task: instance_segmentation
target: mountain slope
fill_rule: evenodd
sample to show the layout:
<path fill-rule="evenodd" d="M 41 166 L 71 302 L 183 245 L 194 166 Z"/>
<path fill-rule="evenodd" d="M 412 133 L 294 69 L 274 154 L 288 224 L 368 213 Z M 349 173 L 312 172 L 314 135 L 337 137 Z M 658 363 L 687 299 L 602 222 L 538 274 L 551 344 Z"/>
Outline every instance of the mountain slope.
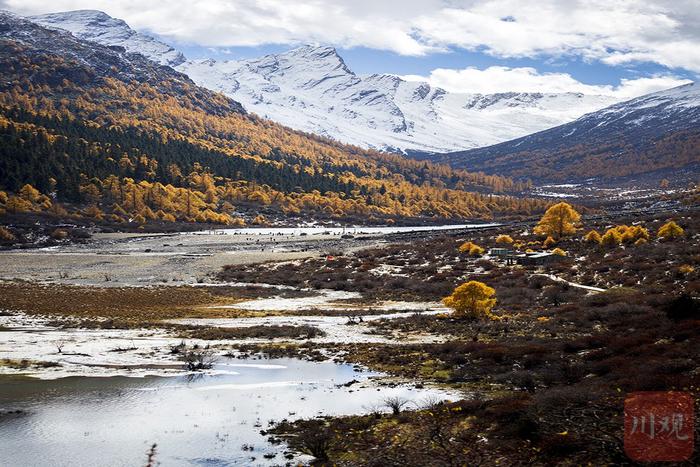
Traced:
<path fill-rule="evenodd" d="M 42 25 L 48 27 L 65 29 L 81 39 L 97 42 L 104 45 L 124 47 L 127 51 L 139 53 L 159 64 L 175 67 L 185 61 L 184 55 L 172 47 L 149 36 L 132 30 L 124 21 L 112 17 L 100 11 L 90 10 L 73 11 L 34 16 L 29 19 Z"/>
<path fill-rule="evenodd" d="M 700 172 L 700 87 L 696 82 L 675 88 L 647 95 L 588 114 L 571 123 L 493 146 L 467 151 L 431 156 L 431 160 L 447 163 L 455 167 L 462 167 L 524 179 L 529 178 L 546 181 L 578 181 L 594 177 L 603 180 L 611 180 L 623 178 L 656 179 Z"/>
<path fill-rule="evenodd" d="M 608 96 L 592 96 L 572 93 L 556 94 L 527 93 L 473 94 L 450 93 L 421 82 L 406 81 L 397 76 L 384 74 L 361 76 L 351 71 L 333 48 L 307 46 L 286 52 L 249 60 L 229 61 L 201 60 L 181 62 L 179 57 L 173 60 L 165 44 L 155 47 L 151 38 L 130 30 L 124 22 L 110 18 L 103 13 L 78 11 L 35 17 L 37 21 L 71 31 L 80 38 L 96 41 L 104 45 L 120 45 L 133 52 L 139 52 L 159 63 L 167 63 L 190 76 L 197 84 L 223 93 L 242 103 L 247 110 L 296 129 L 325 136 L 362 147 L 384 150 L 438 152 L 479 147 L 504 141 L 570 121 L 585 113 L 610 105 L 615 100 Z"/>
<path fill-rule="evenodd" d="M 534 132 L 572 119 L 584 112 L 608 105 L 613 101 L 608 97 L 576 94 L 509 93 L 490 95 L 449 93 L 426 83 L 407 81 L 392 75 L 359 76 L 350 71 L 334 48 L 306 46 L 284 53 L 249 60 L 217 62 L 213 60 L 189 61 L 177 67 L 200 85 L 223 92 L 241 102 L 246 109 L 294 128 L 362 146 L 385 150 L 442 151 L 449 149 L 478 147 Z"/>
<path fill-rule="evenodd" d="M 231 215 L 242 210 L 313 217 L 378 219 L 418 217 L 467 218 L 541 211 L 545 203 L 488 194 L 520 191 L 525 187 L 502 177 L 486 176 L 348 146 L 297 132 L 246 113 L 236 101 L 193 84 L 185 75 L 124 50 L 80 40 L 65 31 L 47 28 L 13 15 L 0 12 L 0 188 L 25 194 L 30 202 L 36 198 L 29 189 L 21 189 L 27 182 L 45 193 L 55 192 L 58 200 L 86 203 L 119 219 L 148 218 L 159 211 L 158 218 L 175 218 L 186 221 L 209 219 L 230 223 Z M 16 200 L 0 210 L 14 210 L 23 204 Z"/>

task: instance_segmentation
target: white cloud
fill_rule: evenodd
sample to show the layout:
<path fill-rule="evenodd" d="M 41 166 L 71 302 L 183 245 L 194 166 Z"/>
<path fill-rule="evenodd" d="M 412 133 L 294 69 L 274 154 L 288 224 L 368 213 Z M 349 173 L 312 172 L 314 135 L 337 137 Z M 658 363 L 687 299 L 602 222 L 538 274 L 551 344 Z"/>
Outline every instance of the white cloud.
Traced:
<path fill-rule="evenodd" d="M 564 73 L 540 73 L 533 68 L 527 67 L 512 68 L 497 66 L 482 69 L 472 67 L 460 70 L 448 69 L 434 69 L 429 76 L 408 75 L 402 78 L 413 81 L 426 81 L 433 86 L 442 88 L 452 92 L 471 93 L 524 92 L 540 92 L 544 93 L 561 92 L 571 92 L 614 96 L 619 99 L 628 99 L 652 92 L 659 91 L 684 84 L 690 81 L 669 75 L 648 77 L 633 79 L 622 79 L 618 86 L 585 84 Z"/>
<path fill-rule="evenodd" d="M 697 0 L 541 0 L 534 3 L 515 0 L 232 0 L 70 0 L 0 0 L 0 5 L 22 14 L 34 14 L 83 8 L 98 9 L 125 20 L 135 28 L 149 30 L 172 40 L 190 42 L 205 46 L 249 46 L 267 44 L 323 43 L 346 47 L 361 46 L 393 51 L 406 55 L 419 55 L 452 47 L 483 51 L 498 57 L 523 57 L 572 55 L 619 65 L 641 60 L 700 72 L 700 10 Z"/>

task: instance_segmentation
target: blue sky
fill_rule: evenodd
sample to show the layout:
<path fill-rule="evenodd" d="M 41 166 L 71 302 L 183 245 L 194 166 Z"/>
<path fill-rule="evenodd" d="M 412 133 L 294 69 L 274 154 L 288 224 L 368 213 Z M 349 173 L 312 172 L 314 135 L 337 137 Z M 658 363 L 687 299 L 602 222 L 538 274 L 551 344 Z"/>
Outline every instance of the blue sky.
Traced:
<path fill-rule="evenodd" d="M 584 83 L 598 85 L 617 85 L 622 78 L 633 79 L 643 76 L 649 76 L 671 74 L 679 78 L 693 80 L 698 78 L 696 74 L 682 68 L 671 68 L 652 62 L 637 62 L 619 66 L 613 66 L 594 60 L 584 60 L 576 56 L 559 57 L 555 56 L 547 56 L 512 58 L 495 57 L 484 52 L 453 48 L 421 56 L 405 56 L 392 51 L 374 49 L 359 46 L 349 48 L 337 47 L 338 53 L 352 71 L 358 74 L 387 73 L 402 75 L 429 75 L 431 71 L 437 68 L 460 69 L 471 67 L 482 69 L 494 66 L 515 67 L 532 67 L 541 72 L 559 73 L 564 72 Z M 258 58 L 264 55 L 282 53 L 300 45 L 271 44 L 243 47 L 206 47 L 184 43 L 173 44 L 189 58 L 213 58 L 219 60 L 232 60 Z M 168 38 L 160 38 L 167 42 Z"/>
<path fill-rule="evenodd" d="M 124 20 L 135 29 L 153 34 L 184 51 L 189 58 L 253 58 L 269 53 L 278 53 L 303 44 L 330 45 L 336 47 L 351 69 L 357 73 L 393 73 L 415 80 L 422 80 L 455 92 L 495 92 L 518 91 L 599 93 L 630 97 L 678 85 L 697 78 L 700 70 L 700 10 L 697 0 L 629 0 L 614 2 L 606 0 L 423 0 L 151 0 L 0 0 L 0 7 L 22 14 L 36 14 L 79 9 L 95 9 Z"/>

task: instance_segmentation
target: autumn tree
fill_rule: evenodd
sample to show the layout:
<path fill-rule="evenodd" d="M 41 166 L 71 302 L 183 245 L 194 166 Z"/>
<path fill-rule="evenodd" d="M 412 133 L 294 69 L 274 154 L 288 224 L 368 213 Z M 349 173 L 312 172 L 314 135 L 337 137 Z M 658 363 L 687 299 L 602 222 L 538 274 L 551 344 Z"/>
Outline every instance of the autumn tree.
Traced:
<path fill-rule="evenodd" d="M 567 235 L 575 233 L 581 216 L 570 204 L 563 202 L 549 207 L 533 231 L 537 234 L 545 236 L 551 236 L 557 240 Z"/>
<path fill-rule="evenodd" d="M 473 319 L 492 318 L 491 310 L 496 305 L 496 299 L 492 297 L 496 294 L 494 289 L 481 282 L 475 281 L 469 281 L 457 287 L 450 296 L 444 298 L 443 303 L 448 307 L 454 309 L 454 316 Z"/>
<path fill-rule="evenodd" d="M 584 240 L 587 244 L 588 243 L 600 244 L 601 240 L 601 235 L 595 230 L 591 230 L 585 235 Z"/>
<path fill-rule="evenodd" d="M 12 213 L 20 213 L 27 212 L 32 210 L 32 203 L 26 200 L 19 196 L 10 196 L 5 206 L 6 210 Z"/>
<path fill-rule="evenodd" d="M 617 230 L 613 229 L 609 229 L 601 238 L 600 244 L 605 247 L 611 248 L 616 246 L 621 243 L 621 236 Z"/>
<path fill-rule="evenodd" d="M 23 199 L 31 203 L 38 202 L 41 196 L 40 192 L 30 184 L 24 184 L 19 191 L 19 196 Z"/>
<path fill-rule="evenodd" d="M 469 241 L 462 244 L 458 249 L 461 253 L 466 253 L 472 256 L 479 256 L 484 255 L 485 249 L 478 245 L 470 241 Z"/>
<path fill-rule="evenodd" d="M 543 242 L 543 247 L 545 248 L 549 248 L 554 245 L 556 244 L 556 240 L 551 236 L 548 236 Z"/>
<path fill-rule="evenodd" d="M 513 243 L 513 239 L 510 235 L 504 234 L 497 236 L 496 241 L 497 244 L 511 244 Z"/>
<path fill-rule="evenodd" d="M 657 233 L 657 237 L 664 240 L 670 240 L 684 236 L 684 230 L 677 224 L 673 221 L 670 221 L 660 227 Z"/>
<path fill-rule="evenodd" d="M 16 240 L 16 238 L 14 234 L 8 229 L 2 226 L 0 226 L 0 241 L 3 242 L 12 242 Z"/>

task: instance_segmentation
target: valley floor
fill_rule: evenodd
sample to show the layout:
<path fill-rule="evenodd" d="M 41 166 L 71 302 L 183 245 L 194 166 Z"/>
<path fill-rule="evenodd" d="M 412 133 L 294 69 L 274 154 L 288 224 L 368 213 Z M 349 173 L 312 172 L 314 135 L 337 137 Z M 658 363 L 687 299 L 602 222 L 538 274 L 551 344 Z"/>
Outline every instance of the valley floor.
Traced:
<path fill-rule="evenodd" d="M 683 390 L 697 397 L 700 332 L 699 221 L 693 210 L 614 219 L 614 224 L 639 223 L 653 232 L 671 216 L 687 230 L 683 239 L 607 248 L 582 242 L 581 235 L 591 228 L 603 230 L 613 223 L 604 217 L 586 221 L 585 231 L 556 245 L 568 253 L 560 261 L 536 266 L 513 265 L 494 257 L 470 257 L 457 250 L 464 240 L 495 248 L 497 234 L 506 234 L 529 248 L 542 248 L 527 224 L 400 236 L 371 235 L 343 239 L 336 235 L 300 236 L 229 236 L 211 235 L 101 236 L 88 243 L 41 250 L 0 252 L 4 267 L 0 289 L 0 385 L 25 377 L 53 379 L 69 376 L 152 376 L 226 378 L 226 366 L 237 359 L 295 359 L 352 364 L 385 375 L 373 381 L 379 394 L 367 407 L 342 413 L 271 414 L 272 422 L 262 430 L 273 442 L 285 441 L 289 455 L 310 455 L 301 461 L 332 465 L 548 465 L 615 464 L 628 462 L 622 447 L 622 404 L 627 393 L 642 390 Z M 495 320 L 473 321 L 455 318 L 440 302 L 458 283 L 475 279 L 496 288 Z M 279 465 L 280 455 L 264 460 L 257 456 L 255 462 Z M 414 388 L 398 395 L 384 390 L 394 386 Z M 0 411 L 0 428 L 11 421 Z M 421 393 L 425 386 L 438 392 Z"/>

